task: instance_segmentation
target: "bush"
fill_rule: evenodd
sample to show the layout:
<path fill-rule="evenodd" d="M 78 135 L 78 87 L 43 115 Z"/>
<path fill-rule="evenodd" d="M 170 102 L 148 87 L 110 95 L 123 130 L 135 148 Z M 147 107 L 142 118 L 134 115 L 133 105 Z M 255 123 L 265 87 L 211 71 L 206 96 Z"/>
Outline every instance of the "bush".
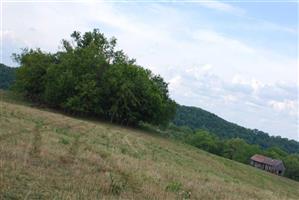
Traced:
<path fill-rule="evenodd" d="M 63 50 L 53 54 L 43 52 L 39 49 L 26 49 L 19 55 L 14 54 L 15 60 L 19 62 L 21 66 L 17 70 L 16 82 L 14 88 L 32 101 L 42 103 L 51 107 L 62 109 L 67 112 L 75 114 L 81 114 L 97 116 L 118 123 L 126 125 L 136 125 L 140 122 L 146 122 L 158 125 L 166 125 L 174 117 L 176 106 L 174 101 L 170 99 L 168 92 L 168 84 L 159 76 L 152 74 L 152 72 L 136 65 L 134 59 L 129 59 L 127 55 L 122 51 L 116 51 L 116 38 L 108 39 L 96 29 L 91 32 L 87 32 L 82 35 L 76 31 L 71 34 L 72 41 L 63 40 L 62 44 Z"/>

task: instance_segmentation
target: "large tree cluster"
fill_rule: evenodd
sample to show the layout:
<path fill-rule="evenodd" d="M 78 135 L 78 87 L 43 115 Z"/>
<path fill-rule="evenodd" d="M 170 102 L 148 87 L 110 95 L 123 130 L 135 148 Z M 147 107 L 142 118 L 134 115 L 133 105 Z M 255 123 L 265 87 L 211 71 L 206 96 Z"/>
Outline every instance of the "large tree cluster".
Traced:
<path fill-rule="evenodd" d="M 62 45 L 57 53 L 46 53 L 38 49 L 26 49 L 20 54 L 14 55 L 16 61 L 20 63 L 20 67 L 18 68 L 16 82 L 14 87 L 26 97 L 33 101 L 37 102 L 72 113 L 79 114 L 84 114 L 96 116 L 118 123 L 126 125 L 135 125 L 142 121 L 154 124 L 167 124 L 170 119 L 174 116 L 176 105 L 174 101 L 170 99 L 168 91 L 168 85 L 159 75 L 155 75 L 149 70 L 137 65 L 134 59 L 130 59 L 122 50 L 116 50 L 116 38 L 107 39 L 97 28 L 92 31 L 84 33 L 83 35 L 76 31 L 71 34 L 71 40 L 62 40 Z"/>

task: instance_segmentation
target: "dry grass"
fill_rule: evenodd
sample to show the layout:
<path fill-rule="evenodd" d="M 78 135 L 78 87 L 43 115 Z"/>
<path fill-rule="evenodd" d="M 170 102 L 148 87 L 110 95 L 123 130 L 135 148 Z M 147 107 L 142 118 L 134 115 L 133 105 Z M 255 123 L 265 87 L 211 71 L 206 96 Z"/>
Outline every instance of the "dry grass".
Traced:
<path fill-rule="evenodd" d="M 123 128 L 114 125 L 77 119 L 59 114 L 22 105 L 13 104 L 6 101 L 0 101 L 0 199 L 206 199 L 295 199 L 299 199 L 299 183 L 258 170 L 248 166 L 218 157 L 187 145 L 161 138 L 141 131 Z"/>

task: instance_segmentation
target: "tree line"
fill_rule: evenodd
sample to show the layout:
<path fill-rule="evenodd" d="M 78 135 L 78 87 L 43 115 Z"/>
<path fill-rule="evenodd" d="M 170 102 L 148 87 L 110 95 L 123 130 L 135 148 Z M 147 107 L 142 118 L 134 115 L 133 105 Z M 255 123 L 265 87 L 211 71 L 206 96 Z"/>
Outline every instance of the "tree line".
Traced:
<path fill-rule="evenodd" d="M 282 160 L 286 168 L 284 176 L 299 181 L 299 154 L 289 154 L 278 147 L 277 146 L 273 146 L 266 149 L 262 149 L 259 145 L 255 145 L 249 144 L 244 140 L 240 138 L 236 138 L 225 140 L 221 140 L 216 136 L 204 130 L 196 130 L 195 133 L 186 138 L 186 142 L 190 144 L 199 148 L 220 156 L 246 164 L 250 164 L 249 163 L 251 156 L 256 154 L 260 154 L 268 156 L 272 158 Z"/>
<path fill-rule="evenodd" d="M 178 126 L 188 126 L 194 130 L 198 129 L 202 129 L 214 133 L 218 137 L 222 139 L 241 138 L 250 144 L 255 144 L 259 145 L 262 149 L 266 149 L 271 147 L 276 146 L 280 148 L 288 153 L 299 153 L 299 142 L 278 136 L 270 136 L 266 133 L 255 129 L 254 130 L 245 128 L 233 123 L 231 123 L 217 116 L 202 109 L 196 107 L 184 106 L 178 105 L 176 114 L 173 123 Z"/>
<path fill-rule="evenodd" d="M 39 49 L 24 49 L 21 54 L 14 54 L 13 57 L 21 66 L 17 69 L 15 85 L 12 88 L 22 94 L 31 101 L 43 104 L 54 108 L 61 109 L 69 113 L 76 114 L 91 115 L 103 118 L 116 123 L 132 126 L 136 125 L 140 122 L 146 122 L 158 125 L 165 125 L 172 119 L 175 113 L 176 105 L 174 101 L 169 97 L 168 85 L 161 76 L 154 74 L 149 70 L 137 65 L 135 60 L 130 58 L 121 50 L 116 50 L 116 46 L 117 42 L 115 38 L 106 38 L 97 28 L 92 31 L 82 34 L 76 31 L 71 34 L 71 40 L 62 40 L 61 50 L 54 53 L 48 53 L 44 52 Z"/>
<path fill-rule="evenodd" d="M 163 129 L 152 126 L 148 124 L 143 124 L 143 127 L 162 136 L 173 139 L 178 140 L 196 147 L 200 149 L 204 150 L 213 154 L 246 164 L 249 164 L 250 159 L 253 155 L 258 154 L 264 155 L 272 158 L 282 160 L 286 168 L 284 176 L 285 176 L 294 180 L 299 181 L 299 154 L 297 153 L 290 154 L 278 147 L 274 146 L 264 149 L 256 144 L 249 144 L 243 139 L 237 137 L 228 139 L 221 139 L 215 134 L 202 129 L 198 129 L 194 130 L 187 126 L 181 126 L 181 127 L 171 124 L 167 129 Z"/>

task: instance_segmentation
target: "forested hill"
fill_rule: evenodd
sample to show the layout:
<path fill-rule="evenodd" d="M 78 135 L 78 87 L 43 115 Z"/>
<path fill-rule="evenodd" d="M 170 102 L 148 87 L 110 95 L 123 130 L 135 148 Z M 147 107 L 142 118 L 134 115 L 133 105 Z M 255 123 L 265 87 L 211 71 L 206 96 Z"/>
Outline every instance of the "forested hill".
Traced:
<path fill-rule="evenodd" d="M 236 138 L 236 137 L 244 139 L 247 142 L 251 144 L 258 144 L 263 148 L 267 148 L 272 146 L 276 146 L 281 148 L 289 153 L 299 153 L 299 143 L 294 140 L 289 140 L 285 138 L 269 136 L 268 134 L 258 130 L 254 129 L 255 130 L 245 128 L 233 123 L 227 121 L 221 118 L 214 114 L 204 110 L 196 107 L 184 106 L 178 105 L 175 118 L 173 121 L 174 124 L 178 126 L 187 126 L 193 129 L 203 129 L 213 133 L 222 139 Z"/>
<path fill-rule="evenodd" d="M 16 68 L 9 67 L 5 65 L 0 63 L 0 89 L 8 89 L 13 82 L 14 82 L 15 78 L 15 76 Z"/>
<path fill-rule="evenodd" d="M 251 144 L 258 144 L 263 148 L 267 148 L 273 146 L 279 147 L 289 153 L 299 153 L 299 143 L 293 140 L 289 140 L 285 138 L 269 136 L 268 134 L 261 131 L 249 129 L 245 128 L 233 123 L 227 121 L 221 118 L 214 114 L 197 107 L 185 106 L 178 105 L 176 114 L 173 123 L 178 126 L 187 126 L 193 129 L 203 129 L 213 133 L 221 139 L 229 139 L 238 137 L 243 139 L 247 142 Z M 11 86 L 15 79 L 16 68 L 9 67 L 5 65 L 0 63 L 0 89 L 7 89 Z"/>

